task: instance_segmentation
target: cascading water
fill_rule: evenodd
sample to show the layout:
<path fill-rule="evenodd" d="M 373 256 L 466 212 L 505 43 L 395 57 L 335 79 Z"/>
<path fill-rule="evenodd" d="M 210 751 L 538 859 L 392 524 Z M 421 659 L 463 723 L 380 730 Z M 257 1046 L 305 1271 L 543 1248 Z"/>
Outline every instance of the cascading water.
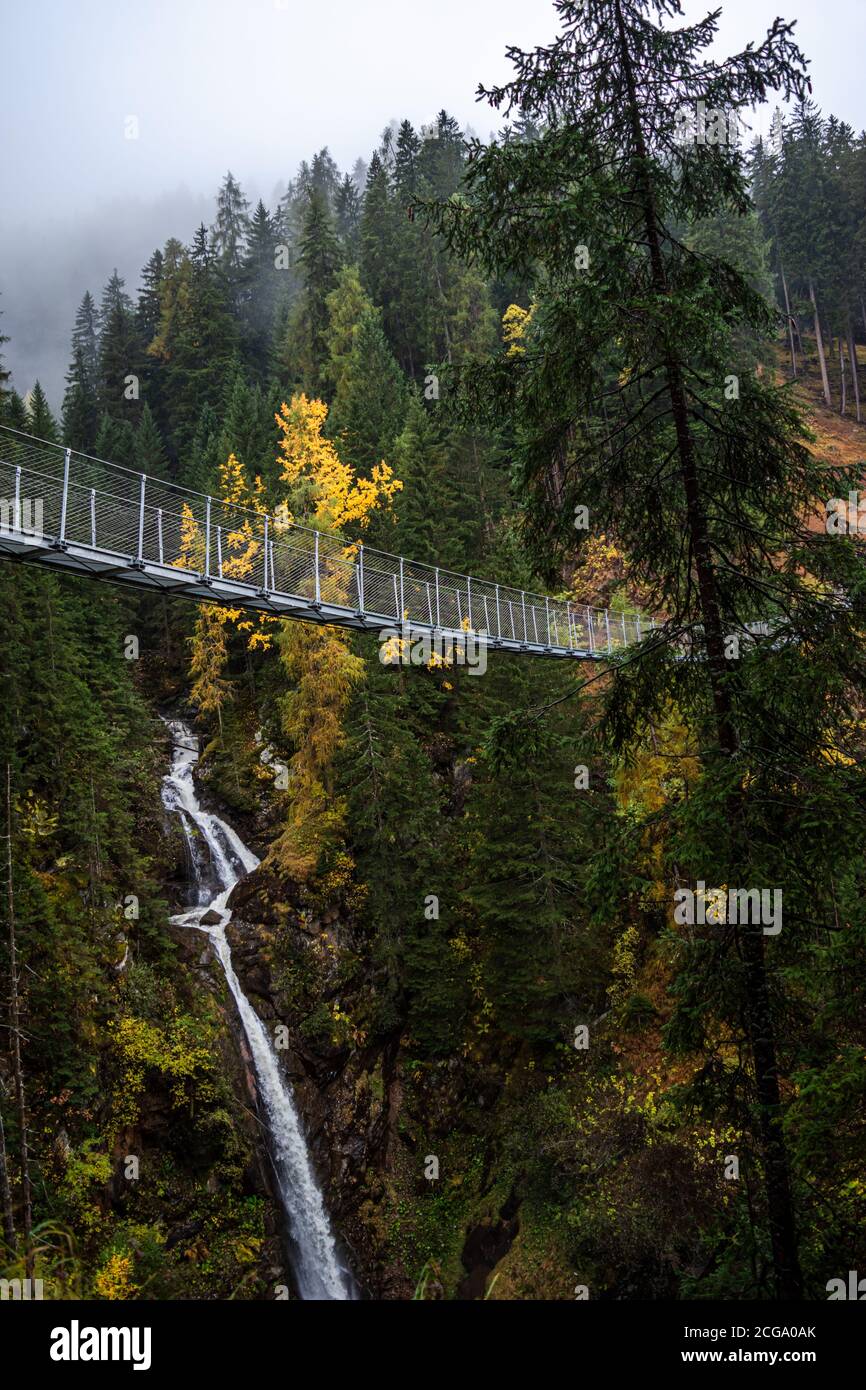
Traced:
<path fill-rule="evenodd" d="M 321 1194 L 317 1184 L 291 1090 L 281 1074 L 277 1056 L 265 1026 L 245 996 L 234 970 L 225 928 L 232 915 L 226 903 L 236 883 L 260 863 L 228 824 L 200 807 L 193 780 L 193 768 L 198 758 L 198 741 L 186 724 L 178 720 L 165 720 L 174 741 L 171 768 L 163 783 L 163 802 L 168 812 L 179 815 L 189 847 L 197 906 L 172 918 L 173 923 L 207 932 L 221 963 L 250 1049 L 270 1139 L 270 1148 L 279 1192 L 294 1253 L 294 1272 L 300 1296 L 306 1300 L 348 1300 L 356 1297 L 353 1281 L 340 1259 Z M 201 918 L 212 911 L 220 917 L 218 924 L 202 925 Z M 203 855 L 193 827 L 209 849 L 209 860 Z"/>

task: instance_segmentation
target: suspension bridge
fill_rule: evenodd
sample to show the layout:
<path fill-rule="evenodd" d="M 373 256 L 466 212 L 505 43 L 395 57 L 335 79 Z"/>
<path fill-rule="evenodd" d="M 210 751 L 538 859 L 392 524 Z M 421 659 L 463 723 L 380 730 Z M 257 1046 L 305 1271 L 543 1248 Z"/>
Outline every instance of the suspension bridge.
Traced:
<path fill-rule="evenodd" d="M 214 602 L 278 617 L 372 631 L 399 629 L 403 636 L 425 636 L 456 645 L 471 640 L 488 648 L 545 657 L 601 660 L 642 639 L 655 624 L 637 615 L 593 608 L 423 564 L 310 528 L 283 514 L 244 508 L 0 425 L 0 555 L 62 571 L 206 602 Z"/>

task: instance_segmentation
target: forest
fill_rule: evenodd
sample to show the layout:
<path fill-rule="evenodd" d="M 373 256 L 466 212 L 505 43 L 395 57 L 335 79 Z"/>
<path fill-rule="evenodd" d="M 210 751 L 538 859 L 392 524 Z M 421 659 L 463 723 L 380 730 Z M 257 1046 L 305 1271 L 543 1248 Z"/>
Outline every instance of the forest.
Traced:
<path fill-rule="evenodd" d="M 381 1300 L 824 1300 L 866 1262 L 866 862 L 866 565 L 857 510 L 866 444 L 866 136 L 829 113 L 788 20 L 727 61 L 707 58 L 718 17 L 685 24 L 676 0 L 556 0 L 538 50 L 510 49 L 511 80 L 479 92 L 498 132 L 481 141 L 442 108 L 423 127 L 394 119 L 347 170 L 315 138 L 277 206 L 248 200 L 237 168 L 218 187 L 212 225 L 182 227 L 142 266 L 139 284 L 81 285 L 62 406 L 0 367 L 0 461 L 29 435 L 255 512 L 287 515 L 340 541 L 648 621 L 642 640 L 600 662 L 490 652 L 482 672 L 448 660 L 388 665 L 378 635 L 135 591 L 30 564 L 0 563 L 0 1277 L 42 1280 L 46 1299 L 261 1300 L 310 1298 L 256 1040 L 291 1093 L 342 1280 L 339 1296 Z M 178 920 L 220 867 L 184 797 L 237 836 L 223 931 L 248 1019 L 214 940 Z M 176 763 L 178 723 L 198 741 L 195 768 Z M 249 573 L 248 535 L 226 542 L 235 574 Z M 685 123 L 698 102 L 743 126 Z"/>

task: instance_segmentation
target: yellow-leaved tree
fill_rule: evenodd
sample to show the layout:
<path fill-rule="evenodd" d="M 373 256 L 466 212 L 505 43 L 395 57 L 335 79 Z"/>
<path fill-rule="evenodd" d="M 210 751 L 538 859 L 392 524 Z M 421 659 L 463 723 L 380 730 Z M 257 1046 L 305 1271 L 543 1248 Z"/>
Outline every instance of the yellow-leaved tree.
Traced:
<path fill-rule="evenodd" d="M 264 512 L 263 485 L 259 476 L 250 484 L 242 464 L 232 452 L 219 469 L 219 497 L 211 515 L 211 566 L 218 566 L 223 577 L 251 580 L 257 565 L 262 565 L 263 543 L 261 518 Z M 268 645 L 267 617 L 256 622 L 241 608 L 206 603 L 200 606 L 191 642 L 191 699 L 203 713 L 216 714 L 222 734 L 222 707 L 230 695 L 230 688 L 223 675 L 228 658 L 228 626 L 247 634 L 250 645 Z M 192 548 L 197 554 L 203 550 L 203 540 L 192 528 L 192 512 L 182 526 L 182 547 L 185 556 Z"/>
<path fill-rule="evenodd" d="M 285 621 L 278 640 L 282 663 L 292 685 L 282 704 L 283 728 L 294 749 L 289 768 L 290 807 L 286 828 L 273 845 L 270 856 L 280 870 L 302 881 L 308 879 L 320 864 L 325 850 L 336 851 L 341 843 L 346 809 L 334 790 L 333 760 L 344 739 L 344 717 L 352 689 L 363 677 L 363 661 L 351 652 L 348 632 L 336 627 Z M 326 403 L 299 394 L 275 416 L 280 432 L 281 477 L 289 494 L 280 512 L 283 535 L 301 515 L 304 523 L 331 535 L 336 543 L 329 550 L 339 560 L 352 561 L 358 544 L 344 534 L 344 527 L 362 535 L 375 511 L 389 509 L 393 496 L 402 486 L 384 460 L 375 466 L 369 479 L 361 477 L 340 458 L 335 444 L 322 434 L 328 411 Z M 326 577 L 336 602 L 351 567 L 337 564 Z"/>

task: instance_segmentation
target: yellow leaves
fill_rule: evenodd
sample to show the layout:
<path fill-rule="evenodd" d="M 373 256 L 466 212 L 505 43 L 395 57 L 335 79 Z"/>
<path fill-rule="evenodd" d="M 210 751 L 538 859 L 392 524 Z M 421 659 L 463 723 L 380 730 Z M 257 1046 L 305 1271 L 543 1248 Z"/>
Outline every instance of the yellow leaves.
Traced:
<path fill-rule="evenodd" d="M 171 562 L 172 566 L 183 569 L 199 570 L 203 567 L 204 547 L 204 540 L 200 532 L 200 528 L 190 505 L 184 500 L 181 510 L 180 547 L 177 559 Z"/>
<path fill-rule="evenodd" d="M 130 1254 L 115 1251 L 109 1257 L 106 1263 L 96 1274 L 94 1278 L 95 1291 L 100 1298 L 108 1300 L 125 1300 L 135 1298 L 139 1291 L 138 1286 L 132 1281 L 133 1261 Z"/>
<path fill-rule="evenodd" d="M 240 610 L 225 610 L 214 604 L 205 604 L 200 606 L 193 635 L 190 639 L 192 654 L 190 665 L 190 674 L 193 679 L 191 690 L 191 699 L 203 712 L 219 714 L 228 694 L 228 683 L 221 677 L 228 658 L 227 637 L 225 626 L 233 615 L 240 616 Z"/>
<path fill-rule="evenodd" d="M 51 810 L 48 802 L 34 794 L 32 790 L 27 792 L 23 800 L 17 803 L 17 810 L 21 832 L 32 841 L 53 835 L 59 822 L 59 815 Z"/>
<path fill-rule="evenodd" d="M 526 310 L 516 304 L 510 304 L 502 316 L 502 332 L 503 340 L 507 344 L 506 357 L 512 357 L 525 353 L 524 339 L 532 317 L 532 309 Z"/>
<path fill-rule="evenodd" d="M 375 465 L 369 479 L 358 477 L 351 465 L 342 461 L 333 442 L 322 435 L 328 412 L 326 403 L 300 395 L 292 397 L 290 405 L 283 403 L 275 418 L 283 437 L 279 440 L 282 468 L 282 480 L 299 493 L 309 506 L 311 524 L 322 530 L 338 530 L 351 522 L 366 528 L 373 510 L 389 507 L 396 492 L 402 489 L 402 483 L 394 478 L 392 469 L 383 461 Z"/>
<path fill-rule="evenodd" d="M 350 651 L 348 634 L 337 627 L 285 624 L 279 640 L 284 668 L 293 686 L 282 703 L 283 728 L 296 751 L 290 761 L 292 796 L 286 829 L 271 851 L 283 870 L 306 881 L 316 869 L 325 846 L 336 844 L 342 833 L 346 809 L 331 785 L 332 761 L 344 740 L 343 720 L 352 690 L 363 677 L 364 661 Z"/>

